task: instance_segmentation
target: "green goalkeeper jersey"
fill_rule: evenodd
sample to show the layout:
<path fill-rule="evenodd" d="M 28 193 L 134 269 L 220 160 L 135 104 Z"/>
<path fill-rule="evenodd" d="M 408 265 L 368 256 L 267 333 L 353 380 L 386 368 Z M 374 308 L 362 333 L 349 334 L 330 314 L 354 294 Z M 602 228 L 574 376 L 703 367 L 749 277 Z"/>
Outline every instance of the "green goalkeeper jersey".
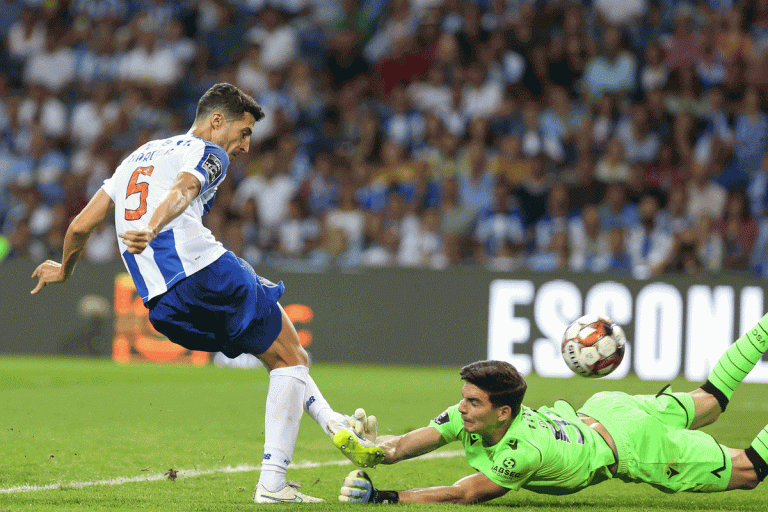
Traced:
<path fill-rule="evenodd" d="M 522 406 L 520 414 L 515 418 L 500 442 L 493 446 L 486 446 L 479 434 L 465 432 L 457 404 L 430 422 L 430 426 L 438 430 L 446 442 L 460 441 L 463 445 L 468 463 L 498 485 L 515 490 L 522 488 L 545 494 L 566 494 L 576 492 L 587 486 L 612 478 L 608 467 L 615 462 L 613 452 L 600 435 L 581 421 L 569 403 L 560 400 L 552 408 L 544 407 L 537 410 Z"/>

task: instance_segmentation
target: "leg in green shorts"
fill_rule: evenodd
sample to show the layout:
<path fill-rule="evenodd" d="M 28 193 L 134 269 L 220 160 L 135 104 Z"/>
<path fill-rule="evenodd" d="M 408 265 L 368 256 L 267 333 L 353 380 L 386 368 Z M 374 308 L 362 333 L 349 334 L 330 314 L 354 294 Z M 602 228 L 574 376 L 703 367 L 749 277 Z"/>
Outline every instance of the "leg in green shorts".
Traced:
<path fill-rule="evenodd" d="M 647 483 L 665 492 L 678 492 L 689 491 L 706 492 L 723 491 L 727 489 L 731 477 L 732 463 L 728 448 L 718 444 L 712 436 L 696 430 L 688 430 L 694 420 L 695 408 L 693 397 L 687 393 L 673 393 L 667 388 L 657 395 L 639 395 L 633 396 L 616 392 L 601 392 L 589 399 L 579 411 L 600 421 L 612 436 L 616 445 L 619 459 L 618 478 L 628 482 Z"/>

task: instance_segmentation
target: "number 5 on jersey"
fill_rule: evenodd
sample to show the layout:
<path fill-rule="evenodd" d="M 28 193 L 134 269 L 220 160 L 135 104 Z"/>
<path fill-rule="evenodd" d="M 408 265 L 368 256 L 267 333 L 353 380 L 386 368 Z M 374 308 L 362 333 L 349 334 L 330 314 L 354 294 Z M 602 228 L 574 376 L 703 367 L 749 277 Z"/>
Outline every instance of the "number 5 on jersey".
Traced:
<path fill-rule="evenodd" d="M 136 168 L 131 177 L 128 184 L 126 194 L 126 199 L 133 194 L 140 194 L 139 199 L 139 205 L 137 209 L 133 210 L 125 209 L 125 219 L 131 221 L 140 219 L 147 212 L 147 197 L 149 184 L 146 182 L 137 182 L 140 175 L 150 176 L 154 168 L 152 165 L 147 167 L 140 167 Z"/>

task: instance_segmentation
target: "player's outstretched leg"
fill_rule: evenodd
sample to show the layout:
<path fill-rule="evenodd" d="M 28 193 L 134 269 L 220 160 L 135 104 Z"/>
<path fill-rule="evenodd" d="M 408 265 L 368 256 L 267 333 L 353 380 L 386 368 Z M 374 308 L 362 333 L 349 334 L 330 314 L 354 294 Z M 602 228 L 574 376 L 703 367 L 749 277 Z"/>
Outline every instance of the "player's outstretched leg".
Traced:
<path fill-rule="evenodd" d="M 758 434 L 751 444 L 745 451 L 744 453 L 751 463 L 757 476 L 758 481 L 761 482 L 768 476 L 768 426 L 765 426 Z"/>
<path fill-rule="evenodd" d="M 725 411 L 736 387 L 754 367 L 768 348 L 768 314 L 766 314 L 755 326 L 728 348 L 724 354 L 718 361 L 701 389 L 715 397 L 722 411 Z"/>
<path fill-rule="evenodd" d="M 331 420 L 341 423 L 345 421 L 346 416 L 333 410 L 310 375 L 308 375 L 305 393 L 303 399 L 304 409 L 318 424 L 323 430 L 327 434 L 332 437 L 332 433 L 328 428 L 328 424 Z"/>
<path fill-rule="evenodd" d="M 281 307 L 282 328 L 275 342 L 263 353 L 258 355 L 270 371 L 270 381 L 266 400 L 264 453 L 260 475 L 254 498 L 257 503 L 316 502 L 325 501 L 301 493 L 297 484 L 289 485 L 286 480 L 286 472 L 294 451 L 299 429 L 308 377 L 308 357 L 305 350 L 299 344 L 297 332 Z"/>

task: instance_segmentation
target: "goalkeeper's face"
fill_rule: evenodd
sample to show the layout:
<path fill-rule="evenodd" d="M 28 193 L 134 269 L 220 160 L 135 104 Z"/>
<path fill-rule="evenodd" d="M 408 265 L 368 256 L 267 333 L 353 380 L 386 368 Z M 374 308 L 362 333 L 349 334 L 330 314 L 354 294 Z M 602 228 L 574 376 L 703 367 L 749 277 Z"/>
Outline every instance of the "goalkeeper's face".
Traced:
<path fill-rule="evenodd" d="M 496 430 L 503 427 L 506 419 L 508 419 L 510 409 L 508 406 L 494 407 L 491 402 L 487 393 L 476 385 L 466 382 L 462 389 L 462 394 L 463 398 L 459 405 L 458 411 L 461 413 L 465 431 L 472 433 L 485 434 L 490 434 Z"/>

